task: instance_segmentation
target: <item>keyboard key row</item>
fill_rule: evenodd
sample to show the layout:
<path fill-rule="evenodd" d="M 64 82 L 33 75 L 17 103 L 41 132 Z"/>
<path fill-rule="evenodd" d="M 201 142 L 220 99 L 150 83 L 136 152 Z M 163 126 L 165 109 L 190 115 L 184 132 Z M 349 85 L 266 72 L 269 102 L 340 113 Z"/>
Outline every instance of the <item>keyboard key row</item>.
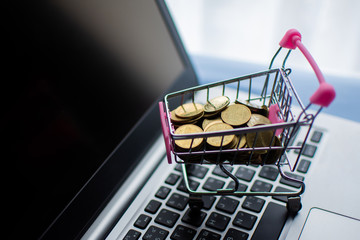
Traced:
<path fill-rule="evenodd" d="M 207 213 L 203 211 L 194 213 L 188 208 L 181 221 L 195 227 L 201 226 L 206 218 L 205 226 L 220 231 L 224 231 L 228 226 L 231 220 L 229 216 L 216 212 L 212 212 L 206 220 Z M 257 216 L 251 214 L 240 210 L 233 220 L 233 225 L 250 231 L 254 226 L 257 220 Z M 168 209 L 161 209 L 154 221 L 154 222 L 167 227 L 173 228 L 181 215 Z M 221 196 L 215 207 L 216 209 L 225 213 L 233 214 L 241 202 L 228 196 Z M 242 208 L 256 213 L 260 213 L 265 203 L 264 199 L 252 196 L 247 196 L 242 204 Z M 181 211 L 185 209 L 189 200 L 188 197 L 174 192 L 169 198 L 165 205 Z M 196 234 L 196 230 L 178 224 L 170 237 L 172 239 L 193 239 Z M 142 239 L 164 239 L 169 235 L 169 231 L 151 225 L 144 235 Z M 134 226 L 140 229 L 145 229 L 150 223 L 153 218 L 145 214 L 140 214 L 134 224 Z M 144 211 L 151 213 L 156 213 L 162 203 L 155 200 L 151 200 L 146 207 Z M 225 235 L 228 237 L 236 236 L 240 239 L 249 237 L 246 233 L 236 229 L 230 228 Z M 214 203 L 217 197 L 212 196 L 204 196 L 205 207 L 209 210 Z M 131 229 L 124 239 L 136 239 L 140 236 L 138 231 Z M 156 194 L 164 197 L 164 192 L 169 193 L 162 186 Z M 209 239 L 204 236 L 209 232 L 204 232 L 199 235 L 197 239 Z M 266 211 L 274 212 L 272 205 L 268 204 Z M 290 191 L 287 189 L 277 187 L 275 191 Z M 288 197 L 281 197 L 280 201 L 286 202 Z M 217 240 L 217 235 L 213 233 L 211 235 Z M 278 205 L 282 208 L 286 207 Z M 276 208 L 279 208 L 277 203 Z"/>
<path fill-rule="evenodd" d="M 275 182 L 279 175 L 279 171 L 276 167 L 270 166 L 262 166 L 262 167 L 258 175 L 262 178 Z M 204 190 L 213 191 L 224 188 L 225 181 L 212 177 L 208 177 L 202 187 Z M 253 178 L 256 172 L 257 171 L 240 166 L 236 171 L 235 175 L 238 179 L 250 182 Z M 255 180 L 251 187 L 250 191 L 255 192 L 270 192 L 272 189 L 272 184 L 259 180 Z M 298 167 L 298 172 L 306 173 L 307 172 L 311 162 L 308 160 L 302 159 Z M 170 190 L 169 188 L 165 187 L 161 187 L 156 195 L 158 198 L 165 199 Z M 301 184 L 293 181 L 289 181 L 281 178 L 280 183 L 296 188 L 300 188 Z M 201 183 L 192 179 L 188 179 L 190 188 L 192 190 L 196 191 Z M 188 192 L 185 183 L 184 179 L 182 179 L 177 187 L 177 190 L 187 193 Z M 304 177 L 296 174 L 287 172 L 287 175 L 298 180 L 303 181 Z M 175 183 L 175 174 L 170 174 L 165 182 Z M 239 183 L 238 191 L 246 191 L 247 187 L 244 183 Z M 230 181 L 226 188 L 233 189 L 235 185 L 234 181 Z M 217 166 L 213 172 L 218 174 L 215 175 L 221 175 L 221 174 L 217 172 L 222 170 Z M 230 172 L 234 168 L 231 166 L 225 166 Z"/>
<path fill-rule="evenodd" d="M 179 222 L 180 214 L 167 209 L 160 210 L 162 203 L 154 199 L 149 201 L 144 210 L 146 214 L 140 214 L 133 225 L 135 228 L 142 229 L 148 228 L 142 238 L 146 240 L 155 239 L 164 239 L 169 238 L 174 240 L 181 239 L 194 239 L 197 233 L 196 229 L 203 224 L 210 229 L 221 231 L 225 231 L 228 227 L 231 220 L 233 226 L 239 229 L 232 228 L 228 229 L 224 239 L 246 239 L 249 237 L 247 233 L 241 231 L 241 229 L 252 230 L 258 221 L 258 217 L 250 212 L 259 213 L 263 210 L 266 202 L 264 199 L 253 196 L 248 196 L 240 201 L 241 196 L 225 196 L 219 197 L 207 195 L 203 196 L 205 211 L 193 212 L 187 207 L 189 199 L 186 194 L 172 193 L 169 187 L 161 186 L 158 190 L 155 195 L 159 199 L 164 200 L 168 199 L 165 204 L 169 207 L 180 211 L 187 210 Z M 271 182 L 275 182 L 278 178 L 279 172 L 275 166 L 261 166 L 257 174 L 260 178 L 268 180 L 264 181 L 257 179 L 253 180 L 257 170 L 243 166 L 238 166 L 223 165 L 227 170 L 235 175 L 238 179 L 248 182 L 252 182 L 250 191 L 255 192 L 292 192 L 292 190 L 278 185 L 273 191 Z M 277 238 L 279 235 L 287 217 L 287 211 L 285 206 L 270 202 L 266 207 L 263 214 L 258 223 L 252 239 L 262 239 L 264 236 Z M 209 173 L 217 177 L 208 177 L 205 182 L 201 187 L 206 190 L 211 191 L 215 191 L 224 187 L 225 183 L 229 177 L 221 170 L 218 165 Z M 317 145 L 323 137 L 323 133 L 319 131 L 313 131 L 310 140 L 312 144 L 305 143 L 302 155 L 309 158 L 313 158 L 317 150 Z M 165 183 L 172 186 L 178 185 L 176 189 L 183 192 L 188 193 L 181 173 L 172 173 L 166 178 Z M 204 179 L 210 169 L 206 166 L 198 165 L 193 165 L 187 168 L 188 175 L 200 179 Z M 196 239 L 200 240 L 209 239 L 221 239 L 221 235 L 206 229 L 201 229 Z M 310 167 L 311 163 L 310 159 L 302 158 L 300 161 L 296 170 L 300 173 L 306 174 Z M 139 239 L 142 233 L 131 228 L 123 239 L 129 240 Z M 280 178 L 279 182 L 288 186 L 296 188 L 300 188 L 300 184 L 296 182 L 287 180 Z M 197 190 L 201 183 L 193 179 L 189 179 L 190 189 Z M 166 230 L 156 226 L 149 226 L 153 218 L 155 223 L 174 229 L 172 233 Z M 290 172 L 286 172 L 287 175 L 298 180 L 303 181 L 304 177 Z M 287 202 L 288 196 L 273 196 L 272 198 L 285 203 Z M 232 221 L 226 214 L 234 214 L 240 204 L 245 211 L 239 209 Z M 237 191 L 246 191 L 248 186 L 240 182 Z M 206 210 L 210 210 L 214 205 L 217 198 L 215 208 L 218 212 L 207 213 Z M 233 181 L 229 181 L 226 188 L 233 189 L 235 185 Z M 182 171 L 182 167 L 180 163 L 176 167 L 176 171 Z M 180 224 L 181 222 L 194 227 L 194 229 Z M 217 178 L 224 178 L 224 181 Z M 298 145 L 303 144 L 299 141 Z M 156 217 L 151 214 L 157 214 Z"/>
<path fill-rule="evenodd" d="M 207 173 L 209 169 L 207 167 L 200 165 L 193 165 L 195 164 L 187 166 L 187 174 L 190 176 L 197 177 L 195 178 L 203 179 Z M 177 164 L 177 167 L 176 165 L 175 170 L 182 172 L 182 164 Z"/>

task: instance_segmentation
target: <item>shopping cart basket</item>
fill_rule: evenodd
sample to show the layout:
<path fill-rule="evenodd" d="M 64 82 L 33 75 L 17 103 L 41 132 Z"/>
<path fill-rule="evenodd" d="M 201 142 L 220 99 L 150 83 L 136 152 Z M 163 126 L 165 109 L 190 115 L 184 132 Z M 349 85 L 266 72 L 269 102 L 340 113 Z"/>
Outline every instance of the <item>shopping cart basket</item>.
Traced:
<path fill-rule="evenodd" d="M 301 35 L 296 29 L 290 29 L 284 36 L 280 42 L 280 47 L 272 59 L 268 70 L 236 78 L 190 88 L 167 94 L 159 104 L 161 121 L 168 161 L 170 164 L 174 161 L 182 165 L 184 181 L 190 196 L 189 206 L 193 209 L 201 208 L 201 195 L 278 196 L 288 196 L 287 208 L 290 212 L 295 213 L 301 209 L 301 201 L 300 196 L 305 190 L 304 182 L 287 175 L 283 168 L 287 166 L 290 171 L 294 171 L 304 147 L 314 120 L 323 107 L 328 107 L 335 97 L 335 90 L 330 84 L 326 83 L 322 74 L 316 63 L 301 41 Z M 202 106 L 207 104 L 212 108 L 221 108 L 215 105 L 213 100 L 220 97 L 223 101 L 244 105 L 268 118 L 269 123 L 247 127 L 238 127 L 209 131 L 176 132 L 176 117 L 173 109 L 177 109 L 185 115 L 191 112 L 196 112 L 195 116 L 189 120 L 179 119 L 188 124 L 193 124 L 200 118 Z M 223 166 L 227 164 L 256 164 L 261 166 L 271 164 L 277 167 L 283 179 L 297 183 L 301 186 L 297 192 L 264 192 L 238 191 L 239 181 Z M 300 50 L 313 68 L 320 85 L 310 99 L 309 104 L 304 106 L 289 77 L 292 70 L 284 66 L 291 51 L 297 48 Z M 195 164 L 214 164 L 219 165 L 220 169 L 234 181 L 234 189 L 218 189 L 214 191 L 193 191 L 189 185 L 188 170 Z M 272 68 L 274 61 L 283 48 L 289 49 L 280 68 Z M 294 144 L 294 139 L 300 128 L 306 131 L 301 145 Z M 210 140 L 216 140 L 216 146 L 209 144 Z M 178 146 L 181 140 L 187 147 Z M 227 109 L 232 105 L 223 104 Z M 313 104 L 317 110 L 310 109 Z"/>

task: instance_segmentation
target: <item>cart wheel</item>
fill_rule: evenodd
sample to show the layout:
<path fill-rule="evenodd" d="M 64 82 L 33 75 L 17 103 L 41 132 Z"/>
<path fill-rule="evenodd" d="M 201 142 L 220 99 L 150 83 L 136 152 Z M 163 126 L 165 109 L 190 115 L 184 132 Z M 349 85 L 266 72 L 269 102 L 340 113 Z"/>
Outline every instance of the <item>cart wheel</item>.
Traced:
<path fill-rule="evenodd" d="M 190 194 L 189 199 L 189 206 L 192 212 L 199 212 L 203 207 L 204 203 L 202 199 L 202 196 L 197 195 L 197 196 Z"/>
<path fill-rule="evenodd" d="M 290 214 L 296 215 L 300 210 L 302 207 L 301 201 L 301 197 L 299 196 L 295 197 L 289 197 L 288 200 L 287 204 L 287 208 Z"/>

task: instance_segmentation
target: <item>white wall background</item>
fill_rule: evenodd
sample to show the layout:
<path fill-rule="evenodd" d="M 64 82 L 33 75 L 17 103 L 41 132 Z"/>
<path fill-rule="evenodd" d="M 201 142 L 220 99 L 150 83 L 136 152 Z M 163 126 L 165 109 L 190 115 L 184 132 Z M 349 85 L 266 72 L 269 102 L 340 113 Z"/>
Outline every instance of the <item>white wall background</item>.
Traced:
<path fill-rule="evenodd" d="M 242 61 L 246 61 L 263 64 L 268 64 L 272 56 L 278 48 L 278 43 L 286 31 L 291 28 L 297 28 L 302 33 L 302 41 L 311 53 L 325 74 L 338 74 L 353 77 L 360 81 L 360 0 L 354 0 L 168 0 L 168 5 L 172 13 L 180 33 L 189 52 L 193 54 L 205 55 Z M 311 70 L 300 54 L 295 53 L 291 60 L 291 68 L 297 67 Z"/>

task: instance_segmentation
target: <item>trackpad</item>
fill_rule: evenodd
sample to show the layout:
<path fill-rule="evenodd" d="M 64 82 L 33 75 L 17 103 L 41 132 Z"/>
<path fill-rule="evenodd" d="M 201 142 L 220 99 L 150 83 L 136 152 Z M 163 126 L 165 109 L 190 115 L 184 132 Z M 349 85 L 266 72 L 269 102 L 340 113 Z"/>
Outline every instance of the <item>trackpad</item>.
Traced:
<path fill-rule="evenodd" d="M 337 239 L 360 239 L 360 220 L 334 213 L 317 208 L 312 208 L 310 211 L 302 231 L 299 239 L 305 240 L 308 239 Z"/>

